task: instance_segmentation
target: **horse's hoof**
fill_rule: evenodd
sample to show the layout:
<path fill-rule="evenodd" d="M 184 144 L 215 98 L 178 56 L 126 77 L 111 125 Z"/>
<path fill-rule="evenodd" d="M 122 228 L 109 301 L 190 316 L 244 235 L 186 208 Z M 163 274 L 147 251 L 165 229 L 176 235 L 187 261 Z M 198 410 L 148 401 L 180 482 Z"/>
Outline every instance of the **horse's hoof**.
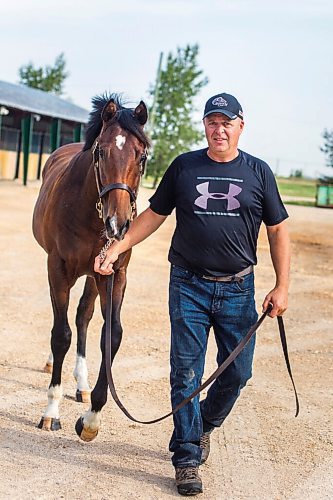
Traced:
<path fill-rule="evenodd" d="M 38 424 L 38 428 L 43 430 L 52 431 L 60 430 L 62 428 L 61 426 L 60 419 L 58 418 L 46 417 L 42 417 L 40 423 Z"/>
<path fill-rule="evenodd" d="M 86 442 L 89 442 L 95 439 L 98 433 L 98 430 L 96 429 L 93 430 L 88 427 L 85 430 L 83 422 L 83 417 L 80 417 L 77 421 L 75 427 L 76 432 L 80 439 Z"/>
<path fill-rule="evenodd" d="M 82 403 L 90 403 L 90 397 L 91 391 L 87 390 L 77 390 L 76 393 L 76 401 Z"/>
<path fill-rule="evenodd" d="M 53 364 L 48 362 L 44 365 L 43 372 L 47 373 L 52 374 L 53 366 Z"/>

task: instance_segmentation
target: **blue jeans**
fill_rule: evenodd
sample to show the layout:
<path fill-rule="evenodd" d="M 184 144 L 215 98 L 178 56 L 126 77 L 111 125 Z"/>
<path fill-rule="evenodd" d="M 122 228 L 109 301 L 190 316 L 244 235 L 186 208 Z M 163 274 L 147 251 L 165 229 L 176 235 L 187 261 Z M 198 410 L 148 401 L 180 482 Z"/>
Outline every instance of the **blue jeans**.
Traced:
<path fill-rule="evenodd" d="M 170 356 L 171 372 L 170 376 L 171 388 L 171 401 L 173 409 L 200 385 L 203 373 L 209 332 L 212 326 L 217 346 L 217 363 L 221 364 L 242 339 L 257 319 L 254 297 L 254 273 L 245 276 L 243 282 L 217 282 L 206 280 L 181 267 L 172 265 L 170 274 L 169 297 L 169 310 L 171 325 L 171 347 Z M 200 437 L 203 432 L 210 432 L 221 425 L 231 410 L 241 390 L 251 376 L 255 341 L 254 336 L 239 355 L 210 387 L 206 397 L 199 405 L 199 395 L 174 415 L 174 431 L 171 438 L 169 448 L 173 453 L 172 462 L 175 467 L 198 466 L 201 461 Z"/>

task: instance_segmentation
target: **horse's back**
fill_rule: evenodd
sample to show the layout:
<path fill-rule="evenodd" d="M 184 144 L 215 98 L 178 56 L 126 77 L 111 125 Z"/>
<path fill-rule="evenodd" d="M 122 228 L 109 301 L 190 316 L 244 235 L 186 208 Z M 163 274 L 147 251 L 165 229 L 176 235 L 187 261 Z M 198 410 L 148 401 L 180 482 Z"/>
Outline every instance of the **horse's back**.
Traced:
<path fill-rule="evenodd" d="M 45 186 L 57 180 L 67 168 L 70 162 L 76 154 L 82 150 L 83 143 L 71 143 L 60 147 L 52 153 L 46 162 L 42 174 L 42 185 L 40 193 L 47 188 Z"/>
<path fill-rule="evenodd" d="M 50 229 L 50 219 L 57 205 L 58 198 L 63 190 L 61 189 L 62 180 L 66 172 L 69 165 L 73 159 L 82 149 L 84 143 L 72 143 L 63 146 L 54 151 L 50 156 L 44 166 L 42 176 L 42 183 L 34 210 L 33 219 L 33 232 L 36 239 L 43 248 L 47 250 L 46 232 Z"/>

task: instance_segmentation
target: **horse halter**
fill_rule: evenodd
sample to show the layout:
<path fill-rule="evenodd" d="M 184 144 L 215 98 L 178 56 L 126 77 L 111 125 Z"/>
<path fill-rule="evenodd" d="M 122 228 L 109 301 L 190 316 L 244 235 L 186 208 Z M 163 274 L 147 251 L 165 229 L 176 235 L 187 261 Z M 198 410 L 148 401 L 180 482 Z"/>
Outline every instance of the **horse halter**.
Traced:
<path fill-rule="evenodd" d="M 130 196 L 132 214 L 131 212 L 131 221 L 133 220 L 134 214 L 136 210 L 136 200 L 137 196 L 135 192 L 125 183 L 113 183 L 103 186 L 101 179 L 99 163 L 100 159 L 104 159 L 104 151 L 99 145 L 98 141 L 96 140 L 93 146 L 92 151 L 95 177 L 99 198 L 96 204 L 96 208 L 98 212 L 99 218 L 103 219 L 103 205 L 102 200 L 105 195 L 109 192 L 113 190 L 120 189 L 124 190 L 128 192 Z M 146 148 L 141 156 L 139 164 L 140 172 L 140 176 L 143 176 L 144 170 L 148 155 L 147 149 Z"/>

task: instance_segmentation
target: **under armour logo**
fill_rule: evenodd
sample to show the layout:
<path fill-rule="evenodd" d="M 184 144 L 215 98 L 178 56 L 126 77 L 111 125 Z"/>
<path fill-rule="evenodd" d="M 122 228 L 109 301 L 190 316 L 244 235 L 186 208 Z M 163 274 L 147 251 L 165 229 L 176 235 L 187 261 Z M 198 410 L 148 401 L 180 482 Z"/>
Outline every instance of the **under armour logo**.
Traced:
<path fill-rule="evenodd" d="M 231 183 L 229 185 L 229 190 L 227 194 L 218 192 L 216 193 L 209 193 L 209 182 L 205 182 L 196 186 L 197 191 L 201 194 L 193 203 L 201 208 L 207 209 L 208 199 L 227 199 L 228 203 L 227 204 L 227 211 L 236 209 L 240 207 L 239 201 L 235 197 L 243 190 L 238 186 Z"/>

